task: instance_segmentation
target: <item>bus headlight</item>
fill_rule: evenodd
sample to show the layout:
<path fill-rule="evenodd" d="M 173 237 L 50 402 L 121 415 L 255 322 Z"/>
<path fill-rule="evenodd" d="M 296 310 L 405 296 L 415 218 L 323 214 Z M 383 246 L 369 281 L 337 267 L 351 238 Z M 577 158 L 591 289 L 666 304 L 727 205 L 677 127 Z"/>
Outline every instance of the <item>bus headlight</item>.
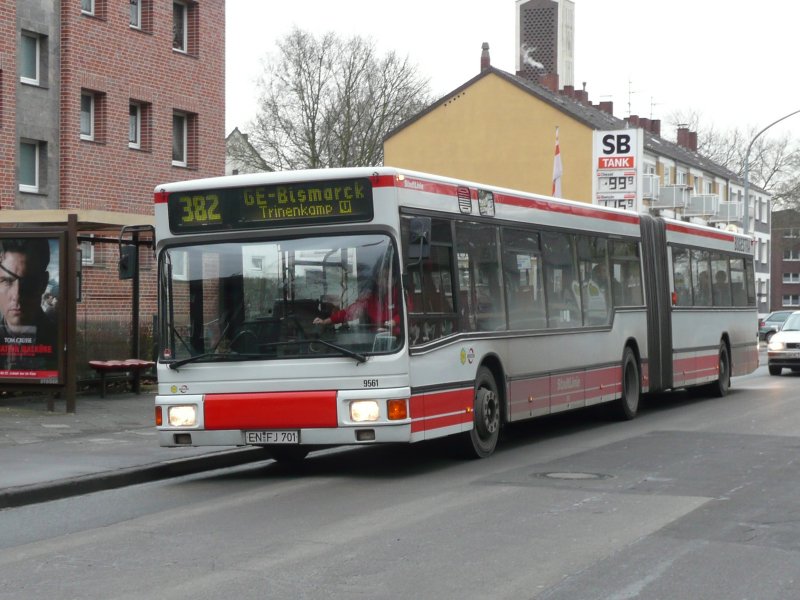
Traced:
<path fill-rule="evenodd" d="M 350 403 L 350 417 L 353 422 L 358 422 L 378 421 L 380 413 L 378 402 L 374 400 L 359 400 Z"/>
<path fill-rule="evenodd" d="M 184 406 L 170 406 L 168 409 L 168 424 L 173 427 L 194 427 L 197 423 L 197 407 L 194 405 L 186 405 Z"/>

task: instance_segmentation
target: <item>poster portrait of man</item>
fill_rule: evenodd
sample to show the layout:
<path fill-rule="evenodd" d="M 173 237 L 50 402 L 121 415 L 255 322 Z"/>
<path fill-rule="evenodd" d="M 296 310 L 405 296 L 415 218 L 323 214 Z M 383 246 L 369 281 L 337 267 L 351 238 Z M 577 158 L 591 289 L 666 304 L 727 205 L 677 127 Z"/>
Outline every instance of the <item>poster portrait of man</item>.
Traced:
<path fill-rule="evenodd" d="M 51 380 L 58 376 L 58 316 L 59 243 L 57 239 L 30 236 L 16 238 L 0 236 L 0 380 L 15 379 L 38 381 Z"/>

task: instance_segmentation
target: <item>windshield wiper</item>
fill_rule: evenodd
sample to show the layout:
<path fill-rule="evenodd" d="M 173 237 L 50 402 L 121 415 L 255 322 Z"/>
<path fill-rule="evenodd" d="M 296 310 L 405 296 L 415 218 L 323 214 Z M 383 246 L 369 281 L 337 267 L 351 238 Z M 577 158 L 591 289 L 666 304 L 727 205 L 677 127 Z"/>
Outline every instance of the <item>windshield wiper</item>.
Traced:
<path fill-rule="evenodd" d="M 367 358 L 362 354 L 322 339 L 310 339 L 305 341 L 309 342 L 309 344 L 318 343 L 335 350 L 346 356 L 356 359 L 359 363 L 363 363 L 367 361 Z"/>
<path fill-rule="evenodd" d="M 250 360 L 262 358 L 276 358 L 272 353 L 239 353 L 235 352 L 223 353 L 207 352 L 174 361 L 168 364 L 169 368 L 173 370 L 190 363 L 211 358 L 229 360 Z M 322 339 L 302 339 L 304 340 L 273 342 L 262 345 L 265 348 L 272 348 L 280 346 L 284 346 L 295 345 L 305 343 L 310 345 L 315 343 L 319 343 L 340 353 L 345 356 L 353 358 L 360 363 L 366 362 L 367 358 L 362 354 Z"/>
<path fill-rule="evenodd" d="M 230 360 L 234 357 L 239 357 L 234 353 L 226 353 L 206 352 L 168 363 L 168 367 L 174 370 L 186 364 L 197 361 L 210 358 Z"/>

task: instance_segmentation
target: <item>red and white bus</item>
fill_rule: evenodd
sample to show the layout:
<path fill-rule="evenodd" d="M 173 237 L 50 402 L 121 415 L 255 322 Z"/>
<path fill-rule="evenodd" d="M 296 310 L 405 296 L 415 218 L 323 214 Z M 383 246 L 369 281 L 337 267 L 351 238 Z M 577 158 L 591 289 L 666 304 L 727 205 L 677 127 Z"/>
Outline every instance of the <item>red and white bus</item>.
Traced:
<path fill-rule="evenodd" d="M 490 456 L 504 424 L 605 402 L 624 420 L 635 417 L 642 393 L 703 385 L 712 394 L 726 395 L 732 375 L 751 373 L 758 365 L 753 257 L 750 238 L 717 229 L 388 167 L 252 174 L 167 184 L 155 188 L 160 338 L 156 419 L 161 446 L 264 445 L 276 459 L 300 459 L 316 447 L 414 442 L 450 436 L 472 457 Z"/>

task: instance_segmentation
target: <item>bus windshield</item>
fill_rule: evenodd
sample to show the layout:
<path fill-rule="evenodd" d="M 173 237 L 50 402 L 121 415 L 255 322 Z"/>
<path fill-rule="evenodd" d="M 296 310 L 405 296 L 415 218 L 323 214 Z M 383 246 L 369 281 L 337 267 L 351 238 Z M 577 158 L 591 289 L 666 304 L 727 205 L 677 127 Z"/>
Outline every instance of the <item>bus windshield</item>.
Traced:
<path fill-rule="evenodd" d="M 404 327 L 397 252 L 389 236 L 382 234 L 350 235 L 210 243 L 171 247 L 164 250 L 159 259 L 162 310 L 161 359 L 175 366 L 193 362 L 204 362 L 345 356 L 361 361 L 371 354 L 394 352 L 402 348 Z"/>

